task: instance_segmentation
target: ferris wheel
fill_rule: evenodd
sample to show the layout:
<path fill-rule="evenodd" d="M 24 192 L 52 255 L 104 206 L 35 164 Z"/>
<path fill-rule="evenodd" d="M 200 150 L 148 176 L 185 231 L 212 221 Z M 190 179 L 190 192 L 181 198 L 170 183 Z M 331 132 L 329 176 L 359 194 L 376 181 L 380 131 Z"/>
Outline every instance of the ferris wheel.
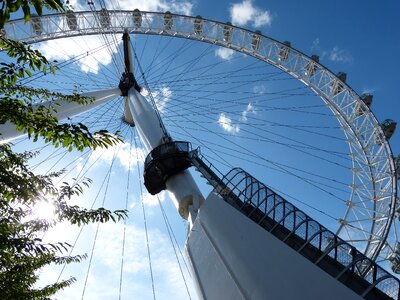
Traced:
<path fill-rule="evenodd" d="M 176 140 L 188 140 L 223 172 L 234 166 L 239 166 L 251 173 L 292 202 L 307 211 L 368 257 L 382 264 L 391 259 L 394 271 L 398 271 L 398 236 L 396 225 L 398 167 L 390 148 L 389 141 L 397 124 L 390 120 L 380 123 L 370 110 L 372 95 L 358 95 L 346 82 L 346 73 L 334 73 L 321 64 L 317 55 L 308 56 L 297 50 L 288 41 L 280 42 L 264 35 L 258 31 L 254 32 L 235 26 L 202 18 L 167 13 L 104 10 L 81 12 L 33 17 L 31 21 L 16 20 L 8 23 L 3 33 L 9 38 L 60 52 L 59 70 L 54 78 L 41 73 L 25 80 L 24 84 L 66 92 L 101 90 L 117 87 L 123 70 L 124 58 L 121 48 L 121 37 L 124 32 L 129 32 L 134 55 L 135 75 L 144 95 L 153 99 L 168 130 Z M 70 178 L 78 178 L 95 171 L 103 159 L 107 160 L 109 168 L 98 191 L 107 186 L 117 163 L 124 172 L 119 178 L 124 178 L 123 188 L 127 191 L 133 186 L 129 173 L 141 177 L 139 164 L 144 158 L 143 148 L 138 141 L 134 128 L 125 115 L 123 97 L 118 96 L 87 112 L 72 118 L 73 122 L 81 122 L 92 128 L 106 128 L 112 132 L 118 130 L 127 142 L 111 154 L 74 153 L 74 158 L 62 150 L 41 144 L 42 158 L 38 158 L 37 168 L 43 170 L 67 167 Z M 53 48 L 67 37 L 80 50 L 80 55 L 73 55 L 59 48 Z M 109 55 L 105 64 L 95 55 L 104 52 Z M 90 36 L 99 35 L 100 44 L 92 45 Z M 130 196 L 123 196 L 125 206 Z"/>

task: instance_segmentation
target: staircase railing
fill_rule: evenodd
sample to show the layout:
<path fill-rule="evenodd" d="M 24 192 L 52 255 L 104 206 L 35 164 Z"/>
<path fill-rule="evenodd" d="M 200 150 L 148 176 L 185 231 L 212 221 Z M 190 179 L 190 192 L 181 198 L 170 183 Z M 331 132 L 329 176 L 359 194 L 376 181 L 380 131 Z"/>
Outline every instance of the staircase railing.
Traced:
<path fill-rule="evenodd" d="M 190 157 L 192 164 L 214 188 L 213 192 L 219 195 L 225 201 L 272 234 L 335 278 L 366 299 L 400 299 L 400 281 L 360 252 L 354 247 L 317 222 L 262 183 L 243 170 L 238 168 L 233 169 L 224 176 L 221 172 L 196 149 L 190 152 Z"/>

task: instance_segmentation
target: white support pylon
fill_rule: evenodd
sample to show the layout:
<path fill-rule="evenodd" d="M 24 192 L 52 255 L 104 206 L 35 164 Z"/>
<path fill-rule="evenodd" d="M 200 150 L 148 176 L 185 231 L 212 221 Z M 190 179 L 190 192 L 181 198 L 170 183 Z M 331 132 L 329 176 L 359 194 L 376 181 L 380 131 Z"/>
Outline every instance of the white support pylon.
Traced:
<path fill-rule="evenodd" d="M 141 139 L 148 153 L 152 151 L 156 147 L 164 143 L 169 138 L 163 130 L 161 123 L 155 111 L 149 102 L 137 91 L 133 88 L 131 88 L 128 93 L 128 105 L 126 106 L 129 110 L 129 113 L 132 117 Z M 185 219 L 189 219 L 190 223 L 195 219 L 195 215 L 204 198 L 189 171 L 186 170 L 170 177 L 165 184 L 172 197 L 175 206 L 181 216 Z M 192 205 L 191 209 L 188 208 Z"/>
<path fill-rule="evenodd" d="M 124 117 L 127 122 L 133 125 L 134 124 L 137 129 L 141 139 L 146 148 L 147 153 L 151 152 L 154 148 L 171 139 L 170 136 L 163 129 L 162 121 L 158 116 L 152 105 L 133 87 L 128 90 L 128 95 L 125 99 L 125 106 Z M 204 202 L 204 198 L 188 169 L 170 177 L 165 183 L 166 187 L 169 192 L 174 204 L 182 218 L 187 219 L 191 227 L 197 214 L 200 205 Z M 134 69 L 132 57 L 134 57 L 132 48 L 129 42 L 129 34 L 124 41 L 126 49 L 125 58 L 126 70 L 132 73 Z"/>
<path fill-rule="evenodd" d="M 85 105 L 80 104 L 76 102 L 59 101 L 57 107 L 56 106 L 57 111 L 54 115 L 60 120 L 66 119 L 73 116 L 78 115 L 94 108 L 102 104 L 111 99 L 121 95 L 121 92 L 119 88 L 114 88 L 105 90 L 98 91 L 94 91 L 81 94 L 81 96 L 93 98 L 93 101 Z M 16 138 L 25 134 L 26 133 L 17 130 L 15 125 L 7 121 L 5 124 L 0 125 L 0 144 L 7 143 Z M 50 106 L 54 105 L 54 101 L 49 101 L 33 105 L 33 107 L 46 106 L 50 107 Z"/>

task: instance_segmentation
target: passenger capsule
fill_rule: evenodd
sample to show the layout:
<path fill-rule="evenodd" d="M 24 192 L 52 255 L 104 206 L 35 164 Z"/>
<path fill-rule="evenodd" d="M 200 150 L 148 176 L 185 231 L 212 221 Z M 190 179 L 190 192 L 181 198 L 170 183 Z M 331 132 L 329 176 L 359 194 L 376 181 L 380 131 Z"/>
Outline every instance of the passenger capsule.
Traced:
<path fill-rule="evenodd" d="M 371 104 L 372 104 L 373 96 L 373 95 L 366 93 L 361 96 L 361 99 L 368 108 L 370 108 Z"/>
<path fill-rule="evenodd" d="M 165 11 L 164 18 L 164 30 L 171 30 L 173 25 L 173 18 L 172 14 L 168 11 L 166 13 Z"/>
<path fill-rule="evenodd" d="M 310 77 L 314 75 L 317 69 L 317 63 L 319 63 L 319 56 L 317 55 L 313 55 L 312 54 L 311 59 L 307 64 L 305 68 L 305 75 Z"/>
<path fill-rule="evenodd" d="M 335 95 L 339 94 L 344 88 L 344 83 L 345 83 L 347 78 L 347 74 L 343 72 L 339 72 L 337 75 L 337 76 L 339 80 L 334 81 L 331 85 L 332 93 Z"/>
<path fill-rule="evenodd" d="M 387 119 L 382 122 L 381 127 L 387 140 L 391 140 L 390 139 L 394 133 L 396 128 L 397 122 L 394 121 L 390 119 Z"/>
<path fill-rule="evenodd" d="M 66 19 L 68 27 L 71 30 L 77 30 L 78 28 L 78 23 L 77 18 L 73 12 L 72 11 L 68 11 L 66 14 Z"/>
<path fill-rule="evenodd" d="M 135 9 L 133 12 L 133 23 L 135 28 L 137 28 L 141 27 L 142 21 L 142 17 L 141 13 L 139 9 Z"/>
<path fill-rule="evenodd" d="M 111 20 L 109 12 L 107 9 L 103 8 L 100 12 L 100 23 L 103 28 L 109 28 L 111 25 Z"/>
<path fill-rule="evenodd" d="M 37 35 L 38 35 L 42 34 L 43 28 L 41 19 L 36 15 L 32 15 L 31 24 L 33 32 Z"/>
<path fill-rule="evenodd" d="M 231 43 L 232 35 L 232 30 L 233 32 L 232 24 L 229 22 L 228 22 L 224 25 L 223 29 L 223 33 L 224 41 L 229 43 L 230 41 Z"/>
<path fill-rule="evenodd" d="M 363 93 L 360 98 L 365 105 L 369 108 L 370 108 L 372 103 L 373 97 L 373 95 L 367 93 Z M 360 115 L 364 114 L 366 112 L 362 107 L 360 104 L 358 108 L 358 113 L 356 114 Z"/>
<path fill-rule="evenodd" d="M 261 38 L 261 33 L 262 35 L 261 31 L 257 30 L 252 36 L 252 40 L 251 44 L 252 48 L 254 51 L 258 51 L 260 46 Z"/>
<path fill-rule="evenodd" d="M 399 274 L 400 272 L 400 244 L 397 242 L 394 250 L 388 257 L 389 262 L 392 270 L 394 273 Z M 397 214 L 399 214 L 399 211 L 397 211 Z"/>
<path fill-rule="evenodd" d="M 197 15 L 194 21 L 194 31 L 196 35 L 201 35 L 203 31 L 203 22 L 202 17 L 198 15 L 198 17 Z"/>
<path fill-rule="evenodd" d="M 291 45 L 292 44 L 288 41 L 284 41 L 282 46 L 280 47 L 278 55 L 279 55 L 279 61 L 283 62 L 283 61 L 287 60 L 289 53 Z"/>

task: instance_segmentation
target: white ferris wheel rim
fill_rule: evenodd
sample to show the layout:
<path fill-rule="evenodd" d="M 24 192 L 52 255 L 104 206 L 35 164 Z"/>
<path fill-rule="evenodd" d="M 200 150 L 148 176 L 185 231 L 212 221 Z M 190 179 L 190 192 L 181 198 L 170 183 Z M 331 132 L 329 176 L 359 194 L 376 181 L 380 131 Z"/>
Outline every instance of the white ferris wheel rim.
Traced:
<path fill-rule="evenodd" d="M 337 232 L 338 234 L 345 230 L 346 226 L 351 226 L 354 230 L 354 220 L 350 220 L 353 210 L 358 210 L 360 206 L 372 207 L 373 213 L 368 231 L 369 238 L 363 251 L 365 255 L 374 260 L 385 250 L 384 259 L 393 251 L 397 237 L 389 244 L 386 239 L 393 233 L 392 224 L 395 218 L 397 191 L 397 181 L 393 157 L 390 146 L 378 121 L 369 108 L 354 90 L 323 65 L 287 44 L 263 35 L 259 32 L 254 32 L 228 24 L 202 18 L 175 14 L 155 12 L 110 10 L 102 10 L 97 12 L 86 11 L 63 14 L 55 14 L 33 17 L 31 21 L 26 23 L 23 19 L 13 20 L 7 23 L 3 32 L 8 38 L 32 44 L 54 39 L 109 33 L 122 33 L 127 30 L 131 34 L 148 34 L 184 38 L 212 44 L 231 49 L 256 58 L 273 66 L 292 76 L 305 85 L 321 98 L 337 119 L 346 137 L 352 163 L 353 179 L 352 190 L 344 216 Z M 312 75 L 307 75 L 305 70 L 313 70 Z M 352 243 L 351 237 L 345 240 Z"/>

